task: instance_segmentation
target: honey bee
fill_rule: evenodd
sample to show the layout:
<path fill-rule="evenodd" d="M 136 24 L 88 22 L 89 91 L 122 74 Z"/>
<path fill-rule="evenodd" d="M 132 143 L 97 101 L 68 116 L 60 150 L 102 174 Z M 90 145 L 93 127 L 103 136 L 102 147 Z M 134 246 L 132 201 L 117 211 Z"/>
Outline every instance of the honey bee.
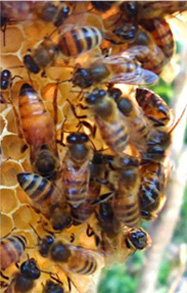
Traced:
<path fill-rule="evenodd" d="M 39 279 L 41 274 L 41 272 L 34 258 L 32 258 L 22 263 L 19 269 L 19 272 L 16 273 L 10 285 L 6 292 L 11 292 L 13 291 L 8 291 L 8 290 L 12 290 L 13 287 L 14 291 L 13 292 L 27 292 L 35 287 L 35 280 Z"/>
<path fill-rule="evenodd" d="M 127 50 L 123 52 L 104 58 L 99 59 L 93 63 L 87 68 L 77 68 L 75 71 L 71 80 L 74 86 L 78 86 L 82 89 L 84 89 L 105 80 L 109 83 L 113 84 L 114 83 L 137 84 L 148 84 L 156 82 L 158 78 L 156 74 L 146 69 L 143 69 L 137 61 L 133 59 L 138 53 L 137 49 L 134 45 L 134 47 Z"/>
<path fill-rule="evenodd" d="M 31 53 L 32 54 L 28 54 L 23 57 L 23 62 L 26 68 L 31 72 L 35 74 L 37 74 L 41 69 L 45 69 L 48 66 L 52 64 L 55 60 L 59 53 L 59 50 L 58 45 L 53 42 L 49 37 L 45 37 L 43 41 L 40 43 L 38 47 L 33 49 Z"/>
<path fill-rule="evenodd" d="M 81 133 L 71 133 L 67 138 L 67 151 L 64 159 L 63 166 L 63 172 L 62 179 L 64 191 L 64 194 L 67 199 L 67 201 L 73 208 L 77 208 L 81 204 L 87 199 L 89 186 L 90 174 L 90 167 L 93 154 L 92 150 L 87 146 L 88 138 L 87 134 Z"/>
<path fill-rule="evenodd" d="M 82 275 L 89 275 L 93 274 L 96 270 L 98 265 L 95 257 L 92 252 L 91 252 L 87 249 L 71 245 L 65 244 L 61 241 L 56 241 L 51 247 L 49 251 L 49 254 L 52 260 L 63 264 L 63 268 L 68 272 L 69 272 Z"/>
<path fill-rule="evenodd" d="M 90 170 L 90 177 L 89 184 L 88 193 L 87 197 L 83 203 L 78 206 L 78 208 L 71 208 L 71 217 L 72 215 L 74 225 L 78 225 L 83 223 L 91 216 L 95 209 L 95 206 L 91 204 L 91 201 L 94 200 L 99 197 L 100 194 L 101 184 L 96 180 L 102 178 L 103 174 L 103 167 L 104 162 L 103 155 L 102 155 L 97 152 L 95 152 L 91 163 Z"/>
<path fill-rule="evenodd" d="M 51 149 L 49 145 L 42 145 L 35 153 L 33 163 L 32 162 L 33 171 L 48 179 L 53 179 L 57 176 L 57 172 L 59 169 L 59 161 L 56 153 Z"/>
<path fill-rule="evenodd" d="M 102 232 L 102 236 L 100 238 L 100 244 L 99 244 L 104 255 L 105 260 L 105 264 L 109 267 L 115 263 L 124 263 L 124 261 L 138 250 L 142 250 L 148 246 L 151 242 L 150 236 L 143 229 L 139 228 L 124 228 L 126 229 L 122 230 L 111 237 L 106 236 L 106 234 Z"/>
<path fill-rule="evenodd" d="M 170 26 L 167 22 L 166 20 L 157 19 L 154 19 L 150 20 L 143 20 L 139 23 L 149 32 L 150 32 L 153 38 L 156 45 L 157 46 L 160 48 L 163 53 L 165 57 L 165 64 L 169 62 L 174 53 L 174 40 L 172 32 Z"/>
<path fill-rule="evenodd" d="M 25 237 L 21 235 L 13 235 L 11 236 L 6 237 L 8 238 L 1 239 L 0 246 L 0 254 L 1 258 L 0 265 L 0 269 L 3 270 L 7 269 L 11 264 L 15 263 L 19 260 L 23 253 L 26 247 L 27 242 Z"/>
<path fill-rule="evenodd" d="M 73 12 L 73 8 L 71 4 L 71 2 L 68 2 L 60 1 L 57 6 L 56 3 L 51 1 L 45 2 L 39 1 L 41 2 L 36 2 L 34 3 L 33 12 L 41 19 L 46 22 L 51 22 L 57 27 L 61 26 L 68 17 L 71 16 L 72 12 Z"/>
<path fill-rule="evenodd" d="M 119 111 L 115 102 L 107 93 L 105 90 L 95 89 L 90 93 L 85 95 L 85 101 L 93 112 L 95 117 L 96 122 L 99 127 L 102 137 L 106 143 L 114 152 L 119 154 L 123 152 L 127 145 L 129 138 L 128 129 L 124 123 L 122 115 Z"/>
<path fill-rule="evenodd" d="M 42 293 L 63 293 L 65 292 L 61 284 L 55 282 L 51 280 L 47 280 L 45 286 L 44 285 Z"/>
<path fill-rule="evenodd" d="M 172 138 L 172 133 L 174 129 L 177 125 L 181 118 L 177 122 L 171 129 L 170 125 L 171 119 L 171 114 L 169 109 L 166 103 L 162 99 L 162 98 L 150 91 L 145 89 L 137 89 L 136 94 L 136 100 L 143 110 L 146 117 L 151 121 L 153 126 L 149 133 L 147 137 L 146 146 L 145 150 L 141 152 L 142 159 L 144 163 L 152 161 L 155 162 L 161 162 L 165 158 L 167 150 L 171 144 Z M 144 104 L 144 98 L 146 102 Z"/>
<path fill-rule="evenodd" d="M 115 214 L 111 203 L 109 202 L 101 202 L 99 206 L 99 208 L 97 212 L 96 211 L 96 216 L 98 220 L 99 226 L 102 230 L 102 234 L 104 232 L 108 238 L 113 238 L 119 233 L 120 229 L 120 224 L 115 217 Z"/>
<path fill-rule="evenodd" d="M 60 52 L 65 57 L 76 57 L 81 54 L 91 50 L 100 45 L 104 38 L 103 32 L 97 28 L 93 26 L 86 26 L 73 28 L 69 27 L 65 29 L 58 29 L 58 41 L 54 41 L 49 37 L 44 38 L 44 39 L 37 48 L 33 49 L 31 53 L 24 56 L 23 61 L 26 68 L 31 72 L 36 74 L 41 70 L 39 69 L 44 69 L 49 65 L 53 63 Z"/>
<path fill-rule="evenodd" d="M 168 106 L 162 98 L 158 95 L 157 95 L 152 91 L 148 89 L 144 88 L 139 88 L 137 89 L 136 90 L 136 99 L 139 105 L 142 109 L 144 113 L 145 116 L 150 120 L 151 120 L 154 126 L 155 127 L 159 128 L 163 126 L 167 126 L 171 120 L 171 111 Z"/>
<path fill-rule="evenodd" d="M 123 1 L 123 2 L 120 6 L 120 10 L 122 13 L 122 17 L 128 21 L 132 20 L 137 21 L 141 19 L 145 19 L 162 18 L 166 16 L 167 15 L 172 14 L 177 12 L 181 12 L 187 10 L 187 5 L 186 1 Z"/>
<path fill-rule="evenodd" d="M 34 89 L 28 84 L 26 83 L 22 85 L 20 92 L 18 101 L 19 105 L 20 118 L 23 130 L 24 136 L 28 144 L 36 150 L 43 145 L 50 143 L 55 141 L 55 133 L 54 129 L 55 129 L 54 125 L 53 120 L 49 113 L 46 109 L 42 100 Z"/>
<path fill-rule="evenodd" d="M 112 166 L 117 174 L 117 179 L 113 178 L 113 174 L 110 180 L 114 181 L 114 184 L 116 188 L 116 191 L 113 198 L 113 209 L 117 220 L 124 225 L 128 227 L 135 227 L 139 225 L 140 219 L 140 210 L 138 194 L 140 182 L 139 160 L 135 157 L 124 154 L 123 156 L 114 158 L 114 161 L 112 162 Z"/>
<path fill-rule="evenodd" d="M 161 210 L 165 201 L 165 196 L 163 193 L 163 191 L 165 179 L 164 173 L 163 166 L 161 163 L 157 163 L 151 162 L 151 163 L 144 165 L 146 166 L 141 166 L 141 182 L 139 192 L 141 215 L 142 218 L 147 220 L 151 220 L 157 217 L 157 213 Z"/>
<path fill-rule="evenodd" d="M 125 120 L 125 122 L 130 130 L 129 133 L 130 137 L 129 139 L 131 144 L 136 147 L 137 150 L 142 150 L 145 148 L 146 144 L 146 140 L 150 130 L 152 126 L 143 114 L 143 112 L 129 97 L 123 96 L 121 91 L 117 88 L 112 88 L 108 91 L 110 96 L 114 98 L 118 107 L 118 108 L 123 115 Z M 139 90 L 138 88 L 137 91 Z"/>
<path fill-rule="evenodd" d="M 57 207 L 61 208 L 61 218 L 63 218 L 65 222 L 66 221 L 65 216 L 66 215 L 65 210 L 66 204 L 65 199 L 62 193 L 56 185 L 50 181 L 37 174 L 31 173 L 19 173 L 17 176 L 18 181 L 23 190 L 28 194 L 33 203 L 33 207 L 37 209 L 42 213 L 48 218 L 50 218 L 52 222 L 53 221 L 53 217 L 55 217 L 55 212 Z M 63 215 L 62 210 L 64 210 L 64 214 Z"/>
<path fill-rule="evenodd" d="M 94 8 L 95 9 L 102 12 L 105 12 L 111 9 L 113 5 L 114 3 L 115 5 L 115 1 L 91 1 L 92 5 Z"/>

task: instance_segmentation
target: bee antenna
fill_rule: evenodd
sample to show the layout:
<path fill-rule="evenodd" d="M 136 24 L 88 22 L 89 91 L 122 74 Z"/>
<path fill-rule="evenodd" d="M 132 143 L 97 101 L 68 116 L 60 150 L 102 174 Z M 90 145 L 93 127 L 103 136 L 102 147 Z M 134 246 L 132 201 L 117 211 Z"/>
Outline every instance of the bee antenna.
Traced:
<path fill-rule="evenodd" d="M 183 110 L 180 116 L 177 120 L 175 124 L 173 126 L 168 133 L 169 134 L 171 134 L 177 126 L 181 120 L 186 110 L 187 106 L 187 105 L 186 105 Z"/>
<path fill-rule="evenodd" d="M 37 236 L 40 241 L 41 239 L 41 238 L 36 230 L 32 225 L 33 224 L 29 224 Z"/>
<path fill-rule="evenodd" d="M 21 68 L 25 68 L 25 66 L 21 65 L 17 66 L 12 66 L 7 69 L 14 69 Z"/>

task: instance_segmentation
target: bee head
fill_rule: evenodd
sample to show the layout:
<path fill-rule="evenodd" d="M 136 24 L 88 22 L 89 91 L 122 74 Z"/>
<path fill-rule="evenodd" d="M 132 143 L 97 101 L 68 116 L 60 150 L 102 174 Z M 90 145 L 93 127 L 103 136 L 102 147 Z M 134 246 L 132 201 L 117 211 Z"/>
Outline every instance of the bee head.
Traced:
<path fill-rule="evenodd" d="M 123 2 L 120 6 L 120 10 L 124 13 L 127 19 L 127 20 L 136 19 L 137 15 L 138 15 L 139 5 L 136 1 L 128 1 L 126 2 L 127 1 Z"/>
<path fill-rule="evenodd" d="M 23 262 L 20 268 L 20 270 L 23 276 L 29 279 L 34 280 L 39 278 L 41 273 L 35 260 L 33 259 L 35 258 L 32 258 L 28 260 L 24 262 Z"/>
<path fill-rule="evenodd" d="M 144 249 L 148 244 L 149 242 L 149 238 L 148 234 L 141 229 L 135 228 L 134 228 L 130 230 L 128 234 L 127 239 L 128 248 L 132 248 L 140 250 Z"/>
<path fill-rule="evenodd" d="M 51 254 L 52 259 L 55 261 L 63 262 L 67 262 L 68 259 L 71 255 L 71 253 L 66 244 L 65 246 L 62 241 L 57 241 L 51 248 L 50 252 Z"/>
<path fill-rule="evenodd" d="M 101 89 L 102 90 L 98 89 L 96 89 L 92 91 L 90 95 L 89 93 L 88 97 L 87 95 L 85 99 L 86 103 L 92 106 L 93 105 L 95 105 L 101 101 L 106 95 L 106 91 Z"/>

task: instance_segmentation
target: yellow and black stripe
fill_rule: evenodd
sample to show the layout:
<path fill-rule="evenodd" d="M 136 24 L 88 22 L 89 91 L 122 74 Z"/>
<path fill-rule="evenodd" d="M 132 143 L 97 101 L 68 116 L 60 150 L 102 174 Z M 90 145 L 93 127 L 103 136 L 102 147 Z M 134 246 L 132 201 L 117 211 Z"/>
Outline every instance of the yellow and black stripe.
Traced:
<path fill-rule="evenodd" d="M 52 198 L 55 189 L 51 182 L 41 176 L 37 174 L 31 173 L 21 173 L 17 175 L 18 181 L 23 190 L 27 193 L 33 202 L 35 207 L 40 209 L 41 211 L 45 211 L 45 212 L 50 209 L 49 208 L 52 202 Z"/>
<path fill-rule="evenodd" d="M 96 271 L 97 267 L 97 262 L 94 256 L 87 252 L 83 250 L 81 250 L 79 251 L 78 249 L 74 251 L 73 255 L 69 258 L 68 262 L 68 266 L 71 271 L 78 274 L 83 275 L 90 275 L 94 273 Z"/>
<path fill-rule="evenodd" d="M 102 30 L 101 32 L 98 28 L 91 26 L 84 26 L 86 27 L 75 28 L 60 34 L 59 38 L 58 45 L 63 55 L 68 56 L 66 57 L 76 56 L 87 51 L 91 50 L 100 45 L 103 40 L 104 36 Z"/>
<path fill-rule="evenodd" d="M 23 253 L 25 249 L 26 245 L 26 239 L 24 236 L 20 235 L 13 235 L 1 240 L 0 245 L 0 268 L 1 270 L 5 270 L 7 268 L 12 264 L 17 262 Z"/>

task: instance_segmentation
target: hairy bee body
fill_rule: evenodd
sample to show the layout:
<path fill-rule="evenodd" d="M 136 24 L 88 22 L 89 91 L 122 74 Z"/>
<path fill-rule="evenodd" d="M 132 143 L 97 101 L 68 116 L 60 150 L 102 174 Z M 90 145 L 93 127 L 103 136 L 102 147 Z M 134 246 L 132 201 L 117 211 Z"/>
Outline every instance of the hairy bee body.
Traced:
<path fill-rule="evenodd" d="M 57 27 L 61 26 L 66 19 L 72 14 L 72 10 L 71 7 L 70 2 L 59 2 L 58 4 L 52 1 L 45 2 L 43 1 L 38 1 L 40 2 L 35 2 L 32 10 L 40 19 L 46 22 L 50 22 L 54 24 Z"/>
<path fill-rule="evenodd" d="M 55 204 L 62 199 L 62 194 L 60 194 L 59 190 L 57 190 L 53 184 L 45 178 L 37 174 L 31 173 L 21 173 L 17 175 L 18 181 L 23 190 L 28 194 L 33 203 L 33 206 L 38 209 L 45 215 L 48 217 L 50 216 L 50 207 Z"/>
<path fill-rule="evenodd" d="M 168 106 L 162 98 L 158 95 L 157 95 L 152 91 L 148 89 L 144 88 L 138 88 L 136 91 L 136 99 L 139 105 L 142 109 L 146 117 L 151 120 L 153 124 L 157 129 L 161 127 L 167 126 L 171 119 L 171 115 L 170 110 Z"/>
<path fill-rule="evenodd" d="M 47 280 L 42 292 L 43 293 L 63 293 L 65 292 L 63 288 L 63 287 L 64 286 L 59 283 L 54 282 L 51 280 Z"/>
<path fill-rule="evenodd" d="M 129 137 L 126 126 L 123 121 L 123 117 L 117 108 L 116 104 L 107 94 L 104 90 L 95 89 L 95 90 L 85 98 L 86 102 L 90 107 L 93 111 L 95 116 L 95 120 L 100 129 L 101 135 L 105 142 L 114 152 L 118 153 L 122 153 L 125 149 L 127 145 Z"/>
<path fill-rule="evenodd" d="M 83 248 L 65 244 L 61 241 L 56 241 L 51 247 L 49 251 L 50 257 L 55 261 L 61 263 L 63 263 L 63 267 L 68 271 L 78 274 L 83 275 L 88 275 L 93 274 L 96 270 L 98 265 L 95 256 L 88 250 Z"/>
<path fill-rule="evenodd" d="M 120 9 L 123 14 L 122 15 L 123 19 L 127 20 L 128 21 L 132 21 L 132 20 L 136 22 L 142 19 L 150 19 L 159 18 L 161 19 L 168 15 L 175 13 L 180 12 L 187 10 L 187 2 L 185 1 L 122 1 L 124 2 L 120 5 Z"/>
<path fill-rule="evenodd" d="M 62 179 L 65 197 L 66 197 L 67 201 L 72 207 L 76 208 L 87 199 L 88 193 L 90 174 L 90 166 L 93 154 L 86 144 L 88 140 L 87 134 L 79 133 L 73 133 L 67 137 L 68 147 L 67 152 L 64 159 L 63 166 L 63 172 Z"/>
<path fill-rule="evenodd" d="M 172 136 L 169 130 L 169 124 L 171 121 L 171 115 L 170 110 L 167 105 L 162 98 L 155 94 L 151 91 L 147 89 L 137 89 L 136 94 L 136 99 L 138 103 L 142 109 L 145 115 L 151 122 L 153 126 L 148 135 L 146 141 L 146 146 L 145 150 L 142 150 L 141 153 L 142 159 L 145 161 L 161 162 L 165 157 L 168 149 L 171 144 Z"/>
<path fill-rule="evenodd" d="M 161 163 L 150 163 L 143 166 L 141 168 L 141 182 L 139 191 L 140 203 L 141 213 L 141 217 L 147 220 L 151 220 L 157 216 L 157 211 L 158 213 L 163 206 L 163 205 L 165 198 L 164 194 L 163 193 L 163 189 L 165 180 L 163 172 L 163 167 Z"/>
<path fill-rule="evenodd" d="M 162 18 L 165 17 L 167 15 L 175 13 L 180 12 L 187 10 L 187 2 L 185 1 L 142 1 L 140 9 L 141 14 L 139 15 L 144 19 Z"/>
<path fill-rule="evenodd" d="M 41 145 L 47 144 L 54 141 L 54 123 L 52 118 L 49 113 L 46 109 L 43 102 L 34 89 L 28 84 L 24 84 L 20 90 L 19 99 L 19 106 L 20 118 L 24 136 L 28 144 L 34 148 L 34 149 L 38 149 Z"/>
<path fill-rule="evenodd" d="M 117 170 L 118 178 L 116 185 L 117 189 L 113 199 L 113 208 L 116 218 L 123 224 L 129 227 L 134 227 L 138 226 L 140 219 L 140 211 L 138 194 L 140 182 L 139 164 L 136 158 L 125 155 L 125 156 L 120 158 L 114 159 L 114 165 L 116 161 L 120 160 L 119 166 L 119 170 Z"/>
<path fill-rule="evenodd" d="M 173 55 L 174 51 L 174 40 L 172 32 L 170 28 L 170 25 L 164 20 L 158 19 L 154 19 L 152 20 L 146 20 L 141 21 L 141 25 L 147 30 L 150 32 L 154 40 L 156 46 L 158 46 L 162 51 L 165 57 L 165 63 L 169 61 Z"/>
<path fill-rule="evenodd" d="M 11 283 L 5 292 L 9 293 L 18 292 L 27 292 L 31 290 L 35 285 L 35 281 L 40 278 L 41 272 L 34 258 L 31 258 L 24 262 L 23 262 L 19 268 L 19 272 L 17 272 L 11 282 Z"/>
<path fill-rule="evenodd" d="M 122 95 L 122 93 L 119 89 L 115 88 L 111 88 L 108 92 L 111 97 L 114 98 L 118 108 L 123 115 L 124 119 L 124 123 L 126 123 L 129 129 L 129 140 L 132 145 L 139 151 L 144 149 L 146 145 L 146 139 L 149 133 L 150 129 L 150 124 L 146 117 L 144 117 L 143 112 L 133 100 L 128 97 Z"/>
<path fill-rule="evenodd" d="M 23 253 L 26 247 L 26 244 L 27 242 L 25 237 L 21 235 L 13 235 L 6 238 L 5 238 L 0 241 L 0 269 L 3 270 L 7 269 L 11 264 L 15 263 L 19 260 Z"/>
<path fill-rule="evenodd" d="M 93 49 L 98 46 L 100 45 L 104 38 L 103 32 L 98 29 L 98 28 L 91 26 L 87 26 L 83 27 L 78 27 L 59 34 L 58 46 L 63 55 L 70 57 L 78 56 L 78 55 Z"/>

